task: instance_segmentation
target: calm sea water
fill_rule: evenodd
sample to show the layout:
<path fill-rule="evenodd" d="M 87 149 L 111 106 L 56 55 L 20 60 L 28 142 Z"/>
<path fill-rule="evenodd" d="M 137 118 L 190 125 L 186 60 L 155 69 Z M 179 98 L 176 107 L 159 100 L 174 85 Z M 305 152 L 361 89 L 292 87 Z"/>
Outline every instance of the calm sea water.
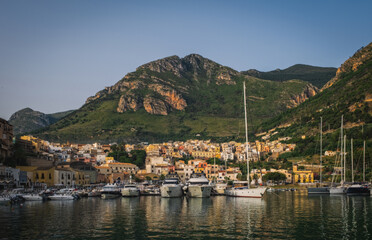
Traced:
<path fill-rule="evenodd" d="M 0 239 L 141 239 L 145 238 L 158 239 L 176 238 L 193 239 L 204 239 L 208 238 L 225 239 L 334 239 L 372 239 L 372 197 L 320 196 L 309 196 L 304 192 L 282 192 L 277 194 L 268 193 L 264 199 L 233 198 L 221 196 L 212 197 L 208 199 L 165 199 L 158 197 L 123 198 L 108 200 L 96 198 L 83 199 L 76 201 L 27 202 L 22 206 L 0 205 Z"/>

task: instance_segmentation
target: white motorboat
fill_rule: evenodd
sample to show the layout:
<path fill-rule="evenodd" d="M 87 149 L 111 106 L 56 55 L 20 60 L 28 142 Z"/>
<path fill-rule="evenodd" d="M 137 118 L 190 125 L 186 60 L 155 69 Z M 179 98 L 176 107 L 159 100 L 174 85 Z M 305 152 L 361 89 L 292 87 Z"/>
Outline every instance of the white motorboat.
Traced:
<path fill-rule="evenodd" d="M 7 203 L 11 201 L 11 200 L 10 196 L 7 196 L 4 195 L 0 196 L 0 203 Z"/>
<path fill-rule="evenodd" d="M 160 187 L 160 191 L 161 197 L 168 198 L 178 197 L 182 197 L 183 195 L 182 185 L 179 183 L 179 179 L 177 178 L 167 178 L 169 179 L 165 179 L 162 186 Z"/>
<path fill-rule="evenodd" d="M 205 175 L 199 174 L 193 174 L 189 180 L 187 186 L 187 196 L 190 197 L 198 197 L 196 198 L 210 197 L 212 189 L 213 186 L 209 184 L 209 182 Z"/>
<path fill-rule="evenodd" d="M 22 197 L 27 201 L 42 201 L 43 199 L 43 197 L 38 194 L 34 194 L 30 193 L 32 194 L 23 194 Z"/>
<path fill-rule="evenodd" d="M 265 193 L 267 189 L 266 187 L 262 187 L 254 188 L 249 187 L 246 181 L 235 181 L 232 188 L 226 189 L 226 191 L 225 191 L 227 196 L 236 197 L 243 197 L 258 198 L 262 198 Z"/>
<path fill-rule="evenodd" d="M 127 184 L 129 185 L 124 185 L 123 189 L 122 187 L 121 189 L 121 193 L 123 197 L 135 197 L 139 196 L 140 192 L 138 188 L 135 184 Z"/>
<path fill-rule="evenodd" d="M 73 195 L 69 194 L 62 194 L 58 193 L 53 195 L 52 195 L 48 197 L 51 200 L 73 200 L 76 198 Z"/>
<path fill-rule="evenodd" d="M 101 198 L 103 199 L 107 199 L 116 198 L 121 196 L 120 188 L 115 184 L 106 184 L 101 190 Z"/>
<path fill-rule="evenodd" d="M 66 188 L 65 189 L 61 189 L 54 194 L 49 196 L 48 195 L 48 199 L 53 200 L 73 200 L 78 198 L 78 197 L 74 192 L 75 189 L 71 188 L 72 189 Z"/>

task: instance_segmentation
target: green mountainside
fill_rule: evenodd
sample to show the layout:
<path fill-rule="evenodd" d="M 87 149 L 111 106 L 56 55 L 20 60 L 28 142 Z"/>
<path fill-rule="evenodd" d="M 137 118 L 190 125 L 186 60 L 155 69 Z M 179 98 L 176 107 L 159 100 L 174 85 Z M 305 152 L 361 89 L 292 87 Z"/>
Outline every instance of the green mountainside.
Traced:
<path fill-rule="evenodd" d="M 55 123 L 59 120 L 66 116 L 74 110 L 62 112 L 55 113 L 51 114 L 45 114 L 41 112 L 32 110 L 31 108 L 25 108 L 18 111 L 10 116 L 9 123 L 13 125 L 13 130 L 15 135 L 23 134 L 43 128 L 48 126 L 51 124 Z"/>
<path fill-rule="evenodd" d="M 291 141 L 298 144 L 296 151 L 290 155 L 310 155 L 319 150 L 319 143 L 317 139 L 319 139 L 320 117 L 323 117 L 324 145 L 324 150 L 336 150 L 339 143 L 341 119 L 342 114 L 344 119 L 345 133 L 350 144 L 350 138 L 354 139 L 355 147 L 360 153 L 363 140 L 366 140 L 368 149 L 367 153 L 372 159 L 372 42 L 369 45 L 359 50 L 338 69 L 336 76 L 325 85 L 317 95 L 298 106 L 280 114 L 261 125 L 261 131 L 267 131 L 272 128 L 272 132 L 279 132 L 271 137 L 273 139 L 286 136 L 293 137 Z M 302 136 L 307 136 L 303 140 Z"/>
<path fill-rule="evenodd" d="M 246 71 L 240 72 L 246 75 L 268 80 L 277 81 L 281 82 L 293 79 L 298 79 L 306 81 L 319 88 L 323 87 L 329 80 L 335 76 L 337 68 L 330 68 L 310 66 L 310 65 L 297 64 L 282 70 L 278 69 L 273 71 L 263 72 L 253 69 Z"/>
<path fill-rule="evenodd" d="M 40 137 L 50 140 L 67 141 L 99 141 L 103 142 L 124 141 L 128 142 L 145 141 L 153 142 L 158 141 L 185 139 L 199 137 L 226 140 L 238 137 L 243 129 L 242 119 L 243 113 L 242 82 L 246 80 L 248 102 L 250 113 L 250 120 L 254 126 L 273 117 L 288 109 L 296 106 L 317 93 L 318 89 L 307 82 L 296 80 L 281 82 L 270 81 L 248 76 L 196 54 L 192 54 L 182 58 L 173 56 L 151 62 L 138 67 L 136 71 L 128 74 L 113 86 L 104 89 L 88 99 L 82 107 L 56 123 L 36 133 Z"/>

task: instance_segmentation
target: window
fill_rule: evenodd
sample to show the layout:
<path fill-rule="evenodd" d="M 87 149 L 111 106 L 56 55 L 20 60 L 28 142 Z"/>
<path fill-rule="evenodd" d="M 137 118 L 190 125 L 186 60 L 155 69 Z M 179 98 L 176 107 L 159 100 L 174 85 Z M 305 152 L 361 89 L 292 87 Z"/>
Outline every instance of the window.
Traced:
<path fill-rule="evenodd" d="M 37 172 L 36 175 L 36 179 L 39 179 L 39 176 Z"/>
<path fill-rule="evenodd" d="M 64 179 L 64 174 L 61 174 L 61 179 Z M 63 184 L 63 183 L 62 182 L 62 184 Z"/>
<path fill-rule="evenodd" d="M 70 179 L 70 174 L 67 174 L 67 177 L 69 181 Z"/>
<path fill-rule="evenodd" d="M 52 179 L 51 173 L 49 173 L 49 179 Z"/>
<path fill-rule="evenodd" d="M 44 173 L 42 173 L 41 178 L 42 179 L 46 178 L 44 177 Z"/>

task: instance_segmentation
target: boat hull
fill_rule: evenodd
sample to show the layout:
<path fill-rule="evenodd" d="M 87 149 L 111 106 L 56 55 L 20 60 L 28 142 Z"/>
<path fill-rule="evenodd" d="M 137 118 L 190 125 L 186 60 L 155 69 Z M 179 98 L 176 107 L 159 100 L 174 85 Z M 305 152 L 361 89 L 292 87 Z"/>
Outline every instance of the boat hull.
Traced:
<path fill-rule="evenodd" d="M 238 197 L 255 198 L 262 198 L 264 195 L 267 189 L 268 188 L 237 188 L 233 189 L 226 189 L 226 195 L 232 197 Z"/>
<path fill-rule="evenodd" d="M 164 185 L 160 187 L 160 191 L 161 197 L 167 198 L 171 198 L 182 197 L 183 195 L 182 187 L 179 185 L 171 185 L 169 186 L 165 185 L 164 187 Z"/>
<path fill-rule="evenodd" d="M 370 195 L 370 191 L 367 187 L 363 187 L 364 186 L 360 187 L 349 187 L 346 192 L 347 195 L 350 196 L 368 196 Z"/>
<path fill-rule="evenodd" d="M 42 201 L 43 199 L 43 197 L 38 195 L 23 195 L 22 197 L 27 201 Z"/>
<path fill-rule="evenodd" d="M 105 193 L 101 193 L 101 198 L 104 199 L 110 199 L 117 198 L 121 196 L 121 193 L 119 192 L 111 193 L 107 193 L 107 192 Z"/>
<path fill-rule="evenodd" d="M 203 186 L 203 185 L 201 186 L 188 186 L 187 195 L 189 197 L 201 198 L 205 198 L 210 197 L 212 189 L 212 186 L 208 185 Z"/>
<path fill-rule="evenodd" d="M 329 187 L 316 187 L 312 188 L 310 188 L 306 189 L 308 190 L 308 194 L 329 194 L 330 192 Z"/>
<path fill-rule="evenodd" d="M 331 195 L 336 194 L 345 194 L 346 192 L 346 187 L 331 187 L 330 190 L 329 189 Z"/>
<path fill-rule="evenodd" d="M 125 197 L 135 197 L 139 196 L 139 190 L 137 189 L 122 189 L 121 192 L 122 196 Z"/>
<path fill-rule="evenodd" d="M 50 200 L 74 200 L 75 198 L 71 195 L 52 195 L 48 197 Z"/>

